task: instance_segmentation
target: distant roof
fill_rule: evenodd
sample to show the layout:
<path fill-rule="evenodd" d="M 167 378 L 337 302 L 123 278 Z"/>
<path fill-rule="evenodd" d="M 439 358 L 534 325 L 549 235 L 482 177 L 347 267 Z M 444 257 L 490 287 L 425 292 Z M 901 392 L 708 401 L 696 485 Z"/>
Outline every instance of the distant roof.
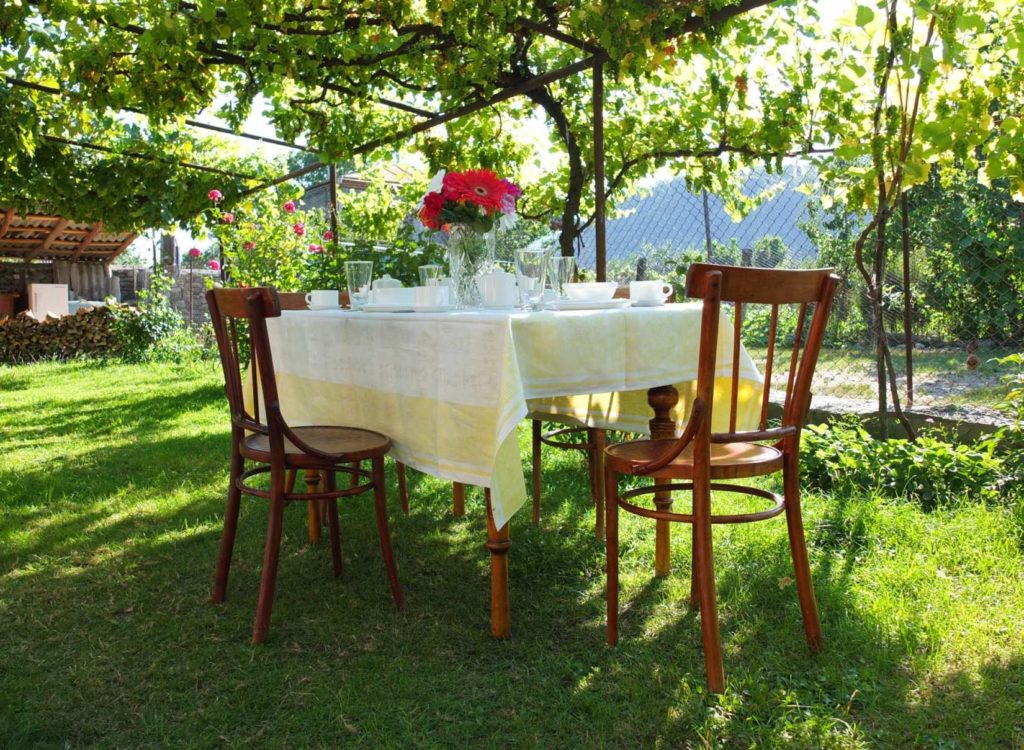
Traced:
<path fill-rule="evenodd" d="M 743 193 L 749 197 L 772 187 L 777 192 L 736 223 L 724 210 L 722 201 L 713 195 L 708 195 L 708 223 L 712 240 L 727 245 L 734 239 L 741 249 L 749 248 L 759 239 L 766 236 L 779 236 L 789 248 L 789 257 L 804 258 L 816 256 L 816 247 L 799 225 L 807 216 L 808 195 L 797 190 L 800 186 L 813 184 L 817 176 L 812 166 L 803 164 L 789 164 L 778 174 L 770 174 L 762 169 L 752 169 L 744 182 Z M 683 177 L 656 183 L 649 193 L 636 196 L 623 202 L 618 210 L 626 215 L 608 221 L 606 225 L 607 259 L 628 258 L 637 255 L 646 246 L 669 246 L 680 252 L 688 249 L 705 250 L 706 244 L 703 195 L 689 191 Z M 583 246 L 579 254 L 579 263 L 585 267 L 594 267 L 594 231 L 592 225 L 582 236 Z"/>
<path fill-rule="evenodd" d="M 330 203 L 329 180 L 306 188 L 302 199 L 303 207 L 308 208 L 317 208 L 326 209 Z M 398 185 L 409 182 L 413 179 L 413 174 L 399 165 L 392 163 L 389 163 L 375 167 L 388 185 Z M 338 174 L 337 180 L 338 188 L 341 192 L 366 190 L 370 184 L 370 180 L 356 173 Z"/>
<path fill-rule="evenodd" d="M 103 231 L 103 222 L 89 223 L 77 222 L 58 215 L 42 214 L 19 215 L 11 209 L 0 207 L 0 258 L 98 261 L 110 261 L 123 252 L 136 237 L 136 233 L 114 233 Z"/>

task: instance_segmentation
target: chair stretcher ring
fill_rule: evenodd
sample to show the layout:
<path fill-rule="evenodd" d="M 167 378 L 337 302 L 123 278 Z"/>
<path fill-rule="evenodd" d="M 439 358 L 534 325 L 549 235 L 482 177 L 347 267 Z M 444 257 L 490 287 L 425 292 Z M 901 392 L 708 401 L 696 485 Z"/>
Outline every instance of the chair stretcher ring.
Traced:
<path fill-rule="evenodd" d="M 371 481 L 351 487 L 326 491 L 295 493 L 297 492 L 285 493 L 286 502 L 299 501 L 305 501 L 345 497 L 362 493 L 374 487 Z M 272 468 L 268 465 L 261 465 L 244 471 L 238 476 L 235 486 L 242 492 L 249 495 L 265 499 L 271 499 L 271 494 L 269 490 L 258 488 L 246 483 L 248 479 L 261 474 L 269 473 Z M 368 471 L 360 469 L 356 470 L 339 467 L 335 471 L 353 474 L 367 478 L 371 477 Z"/>
<path fill-rule="evenodd" d="M 711 490 L 732 492 L 761 498 L 772 501 L 773 505 L 764 510 L 747 513 L 716 515 L 712 514 L 709 521 L 713 524 L 725 524 L 746 523 L 774 518 L 785 510 L 785 501 L 782 495 L 757 488 L 731 484 L 711 483 Z M 661 520 L 688 523 L 693 523 L 693 513 L 688 514 L 645 508 L 625 501 L 637 497 L 667 491 L 684 491 L 693 489 L 693 483 L 672 483 L 641 487 L 619 494 L 618 503 L 623 509 L 635 515 Z"/>

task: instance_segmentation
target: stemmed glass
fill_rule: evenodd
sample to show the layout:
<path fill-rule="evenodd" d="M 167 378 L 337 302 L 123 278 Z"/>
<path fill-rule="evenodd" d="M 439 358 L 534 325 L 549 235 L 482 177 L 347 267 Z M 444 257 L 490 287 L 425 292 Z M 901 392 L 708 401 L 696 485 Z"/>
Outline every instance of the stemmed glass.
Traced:
<path fill-rule="evenodd" d="M 552 255 L 550 263 L 550 283 L 558 298 L 565 299 L 566 295 L 564 287 L 566 283 L 571 282 L 574 274 L 576 265 L 575 258 L 571 256 L 556 255 Z"/>
<path fill-rule="evenodd" d="M 521 304 L 524 309 L 539 309 L 544 290 L 545 281 L 552 251 L 548 249 L 526 249 L 516 250 L 516 269 L 517 281 L 520 293 Z"/>
<path fill-rule="evenodd" d="M 373 261 L 346 261 L 344 264 L 351 309 L 356 310 L 361 309 L 368 301 L 372 275 Z"/>

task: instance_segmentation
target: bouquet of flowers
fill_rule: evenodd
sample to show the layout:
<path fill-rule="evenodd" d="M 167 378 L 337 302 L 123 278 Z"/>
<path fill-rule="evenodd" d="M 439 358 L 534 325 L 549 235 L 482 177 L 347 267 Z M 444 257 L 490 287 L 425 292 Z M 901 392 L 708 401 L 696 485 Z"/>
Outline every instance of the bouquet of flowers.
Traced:
<path fill-rule="evenodd" d="M 516 201 L 522 194 L 521 189 L 511 181 L 499 178 L 492 170 L 478 169 L 459 172 L 439 171 L 432 180 L 418 215 L 423 225 L 432 230 L 440 230 L 452 225 L 464 225 L 479 233 L 486 233 L 492 230 L 496 222 L 503 228 L 510 228 L 516 221 Z"/>

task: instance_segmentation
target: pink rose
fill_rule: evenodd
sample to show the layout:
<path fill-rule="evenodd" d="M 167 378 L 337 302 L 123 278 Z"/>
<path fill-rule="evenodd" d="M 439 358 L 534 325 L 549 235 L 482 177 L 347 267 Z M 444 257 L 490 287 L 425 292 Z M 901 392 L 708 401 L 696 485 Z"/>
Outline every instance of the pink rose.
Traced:
<path fill-rule="evenodd" d="M 293 201 L 288 201 L 283 204 L 283 208 L 285 212 L 290 214 L 295 212 L 296 206 Z"/>
<path fill-rule="evenodd" d="M 294 233 L 298 236 L 304 236 L 305 232 L 305 228 L 303 222 L 296 222 L 293 226 Z"/>
<path fill-rule="evenodd" d="M 196 247 L 194 247 L 188 250 L 188 256 L 192 258 L 199 258 L 202 253 L 200 249 Z"/>
<path fill-rule="evenodd" d="M 323 246 L 318 244 L 310 244 L 308 250 L 312 253 L 322 253 L 324 250 Z"/>
<path fill-rule="evenodd" d="M 246 241 L 248 242 L 244 242 L 242 246 L 245 251 L 250 251 L 256 248 L 255 243 L 251 241 Z"/>
<path fill-rule="evenodd" d="M 324 231 L 322 236 L 325 241 L 330 241 L 334 239 L 333 231 L 328 230 Z"/>
<path fill-rule="evenodd" d="M 208 265 L 209 269 L 213 271 L 219 271 L 221 268 L 220 263 L 216 260 L 209 260 Z"/>
<path fill-rule="evenodd" d="M 213 202 L 218 202 L 223 199 L 223 194 L 219 190 L 215 189 L 211 189 L 207 195 L 208 199 Z"/>
<path fill-rule="evenodd" d="M 227 224 L 233 224 L 235 218 L 232 212 L 227 212 L 222 215 L 221 222 Z"/>

